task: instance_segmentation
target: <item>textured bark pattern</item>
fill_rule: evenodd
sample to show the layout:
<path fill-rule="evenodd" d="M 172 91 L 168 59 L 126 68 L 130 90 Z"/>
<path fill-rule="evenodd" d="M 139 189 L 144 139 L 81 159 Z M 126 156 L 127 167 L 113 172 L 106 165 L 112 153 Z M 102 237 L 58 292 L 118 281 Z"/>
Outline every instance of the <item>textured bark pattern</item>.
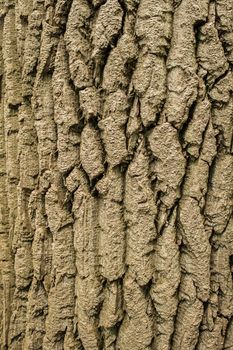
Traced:
<path fill-rule="evenodd" d="M 233 233 L 232 204 L 233 52 L 233 0 L 0 0 L 0 74 L 1 78 L 0 123 L 0 348 L 15 350 L 99 350 L 233 350 Z"/>

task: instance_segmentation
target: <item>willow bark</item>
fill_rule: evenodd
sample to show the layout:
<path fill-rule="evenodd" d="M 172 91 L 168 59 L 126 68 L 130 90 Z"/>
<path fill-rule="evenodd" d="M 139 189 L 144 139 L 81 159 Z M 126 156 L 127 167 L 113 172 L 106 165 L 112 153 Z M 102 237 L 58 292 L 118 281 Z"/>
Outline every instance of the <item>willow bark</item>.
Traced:
<path fill-rule="evenodd" d="M 0 348 L 14 350 L 99 350 L 233 350 L 233 221 L 232 217 L 233 179 L 232 135 L 233 125 L 233 0 L 2 0 L 0 4 L 0 308 Z"/>

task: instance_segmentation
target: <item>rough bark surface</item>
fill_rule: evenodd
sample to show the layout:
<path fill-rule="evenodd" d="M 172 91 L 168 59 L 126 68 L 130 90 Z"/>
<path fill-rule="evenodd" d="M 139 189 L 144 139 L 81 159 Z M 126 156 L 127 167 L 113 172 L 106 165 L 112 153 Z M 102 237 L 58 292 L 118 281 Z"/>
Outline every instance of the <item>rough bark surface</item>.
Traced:
<path fill-rule="evenodd" d="M 232 145 L 233 111 L 233 0 L 0 0 L 0 236 L 0 349 L 5 350 L 99 350 L 233 350 L 233 227 L 232 210 L 233 170 Z"/>

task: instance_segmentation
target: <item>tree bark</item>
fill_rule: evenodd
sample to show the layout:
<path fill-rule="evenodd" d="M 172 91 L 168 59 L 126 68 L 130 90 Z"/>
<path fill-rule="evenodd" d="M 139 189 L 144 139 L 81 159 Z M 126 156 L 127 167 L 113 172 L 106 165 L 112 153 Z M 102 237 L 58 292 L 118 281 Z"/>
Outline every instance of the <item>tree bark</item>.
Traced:
<path fill-rule="evenodd" d="M 0 6 L 0 65 L 1 87 L 0 114 L 0 348 L 15 350 L 99 350 L 233 350 L 233 288 L 232 149 L 233 107 L 233 0 L 2 0 Z"/>

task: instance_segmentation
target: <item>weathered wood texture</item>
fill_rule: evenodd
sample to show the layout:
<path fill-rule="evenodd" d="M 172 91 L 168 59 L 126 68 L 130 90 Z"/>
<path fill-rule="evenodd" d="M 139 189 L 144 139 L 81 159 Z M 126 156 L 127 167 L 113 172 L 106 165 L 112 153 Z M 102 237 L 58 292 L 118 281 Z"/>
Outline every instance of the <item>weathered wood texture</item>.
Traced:
<path fill-rule="evenodd" d="M 233 74 L 233 0 L 0 0 L 0 74 L 1 78 L 0 121 L 0 350 L 22 350 L 194 350 L 233 350 L 233 255 L 232 182 Z"/>

